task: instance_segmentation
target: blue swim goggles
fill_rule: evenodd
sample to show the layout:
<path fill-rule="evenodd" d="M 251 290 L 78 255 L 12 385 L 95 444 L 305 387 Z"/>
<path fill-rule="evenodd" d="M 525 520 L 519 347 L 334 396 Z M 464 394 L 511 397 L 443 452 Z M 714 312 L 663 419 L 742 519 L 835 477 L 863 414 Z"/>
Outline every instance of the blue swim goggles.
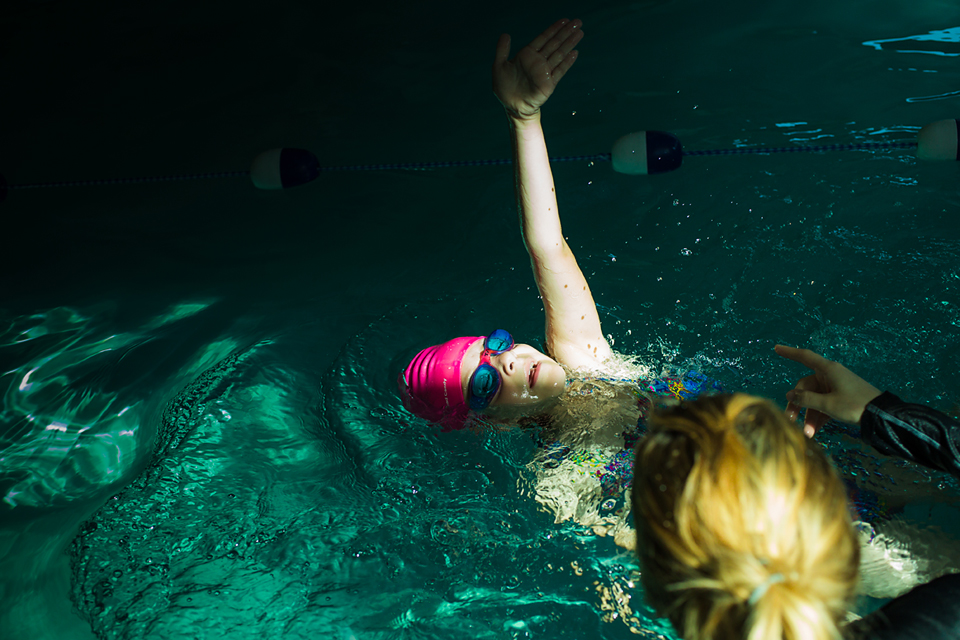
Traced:
<path fill-rule="evenodd" d="M 502 329 L 498 329 L 484 339 L 484 349 L 480 357 L 480 364 L 471 376 L 468 387 L 469 393 L 469 408 L 476 411 L 485 409 L 496 395 L 502 383 L 501 377 L 497 368 L 490 364 L 490 357 L 506 352 L 515 346 L 514 340 L 510 333 Z"/>

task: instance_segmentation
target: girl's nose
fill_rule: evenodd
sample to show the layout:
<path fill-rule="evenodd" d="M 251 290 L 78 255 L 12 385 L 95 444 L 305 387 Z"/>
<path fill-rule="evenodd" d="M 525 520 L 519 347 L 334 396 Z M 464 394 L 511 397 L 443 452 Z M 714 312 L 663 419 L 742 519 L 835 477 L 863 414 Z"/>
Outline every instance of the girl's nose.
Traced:
<path fill-rule="evenodd" d="M 517 366 L 517 362 L 516 355 L 510 350 L 498 355 L 498 358 L 504 371 L 509 374 L 513 373 Z"/>

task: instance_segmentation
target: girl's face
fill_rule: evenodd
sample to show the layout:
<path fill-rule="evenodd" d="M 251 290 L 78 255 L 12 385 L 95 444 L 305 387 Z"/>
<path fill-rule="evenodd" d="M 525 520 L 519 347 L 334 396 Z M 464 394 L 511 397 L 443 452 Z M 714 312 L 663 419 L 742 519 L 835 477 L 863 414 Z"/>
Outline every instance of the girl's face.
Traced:
<path fill-rule="evenodd" d="M 509 406 L 534 408 L 538 405 L 545 404 L 561 395 L 565 389 L 566 373 L 557 362 L 531 346 L 524 344 L 516 344 L 510 349 L 501 353 L 489 356 L 489 364 L 495 368 L 499 374 L 501 382 L 499 389 L 489 405 L 490 409 Z M 461 376 L 462 388 L 467 390 L 465 400 L 469 405 L 470 397 L 470 380 L 476 370 L 481 363 L 481 356 L 484 350 L 484 340 L 478 340 L 468 349 L 461 363 Z"/>

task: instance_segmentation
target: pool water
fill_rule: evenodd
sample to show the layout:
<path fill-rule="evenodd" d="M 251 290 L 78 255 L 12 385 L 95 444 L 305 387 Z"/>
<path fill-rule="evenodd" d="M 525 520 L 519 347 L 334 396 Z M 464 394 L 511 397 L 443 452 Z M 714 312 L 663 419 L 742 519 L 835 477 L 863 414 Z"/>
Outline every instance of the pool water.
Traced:
<path fill-rule="evenodd" d="M 535 500 L 537 440 L 525 430 L 441 433 L 404 411 L 395 392 L 397 373 L 417 348 L 448 337 L 505 328 L 533 345 L 542 339 L 542 312 L 516 225 L 510 167 L 333 173 L 288 192 L 259 192 L 242 180 L 11 191 L 0 207 L 6 238 L 1 259 L 0 368 L 0 627 L 27 638 L 241 637 L 426 638 L 676 638 L 645 603 L 633 556 L 588 526 L 560 522 Z M 496 35 L 508 30 L 519 47 L 560 14 L 585 20 L 581 57 L 544 110 L 543 122 L 552 156 L 607 153 L 616 137 L 639 128 L 672 131 L 691 149 L 912 140 L 923 123 L 955 117 L 960 8 L 941 0 L 834 3 L 741 2 L 722 10 L 703 0 L 462 6 L 428 2 L 409 7 L 105 5 L 24 4 L 12 11 L 0 59 L 6 86 L 19 97 L 0 106 L 11 128 L 0 151 L 0 170 L 11 184 L 242 169 L 259 151 L 276 146 L 307 147 L 328 165 L 502 158 L 510 154 L 505 122 L 488 87 Z M 734 389 L 781 398 L 802 372 L 772 354 L 775 342 L 805 345 L 842 362 L 880 387 L 952 412 L 960 394 L 958 165 L 921 162 L 901 150 L 690 158 L 675 173 L 646 177 L 619 176 L 603 161 L 554 165 L 564 230 L 589 280 L 613 347 L 655 371 L 696 369 Z M 913 560 L 929 572 L 960 565 L 949 550 L 960 535 L 955 480 L 862 451 L 849 427 L 833 425 L 820 436 L 863 500 L 883 496 L 870 525 L 915 541 Z M 861 614 L 884 601 L 864 596 Z"/>

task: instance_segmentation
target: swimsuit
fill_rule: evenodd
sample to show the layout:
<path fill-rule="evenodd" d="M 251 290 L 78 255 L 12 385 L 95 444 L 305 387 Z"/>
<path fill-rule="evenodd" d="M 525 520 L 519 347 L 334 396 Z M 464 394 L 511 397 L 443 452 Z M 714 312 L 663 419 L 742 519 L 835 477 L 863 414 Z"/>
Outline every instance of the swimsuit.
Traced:
<path fill-rule="evenodd" d="M 560 443 L 544 444 L 547 468 L 558 466 L 564 459 L 575 463 L 582 474 L 593 475 L 599 480 L 604 498 L 614 497 L 630 486 L 633 478 L 634 453 L 635 443 L 646 433 L 646 423 L 651 405 L 647 394 L 664 397 L 672 397 L 678 400 L 691 400 L 703 394 L 723 393 L 723 389 L 720 383 L 699 372 L 690 370 L 683 373 L 671 373 L 661 378 L 635 381 L 623 380 L 612 380 L 616 382 L 634 382 L 633 392 L 636 397 L 640 414 L 636 424 L 625 427 L 621 434 L 623 443 L 622 448 L 611 456 L 597 451 L 576 451 Z"/>

